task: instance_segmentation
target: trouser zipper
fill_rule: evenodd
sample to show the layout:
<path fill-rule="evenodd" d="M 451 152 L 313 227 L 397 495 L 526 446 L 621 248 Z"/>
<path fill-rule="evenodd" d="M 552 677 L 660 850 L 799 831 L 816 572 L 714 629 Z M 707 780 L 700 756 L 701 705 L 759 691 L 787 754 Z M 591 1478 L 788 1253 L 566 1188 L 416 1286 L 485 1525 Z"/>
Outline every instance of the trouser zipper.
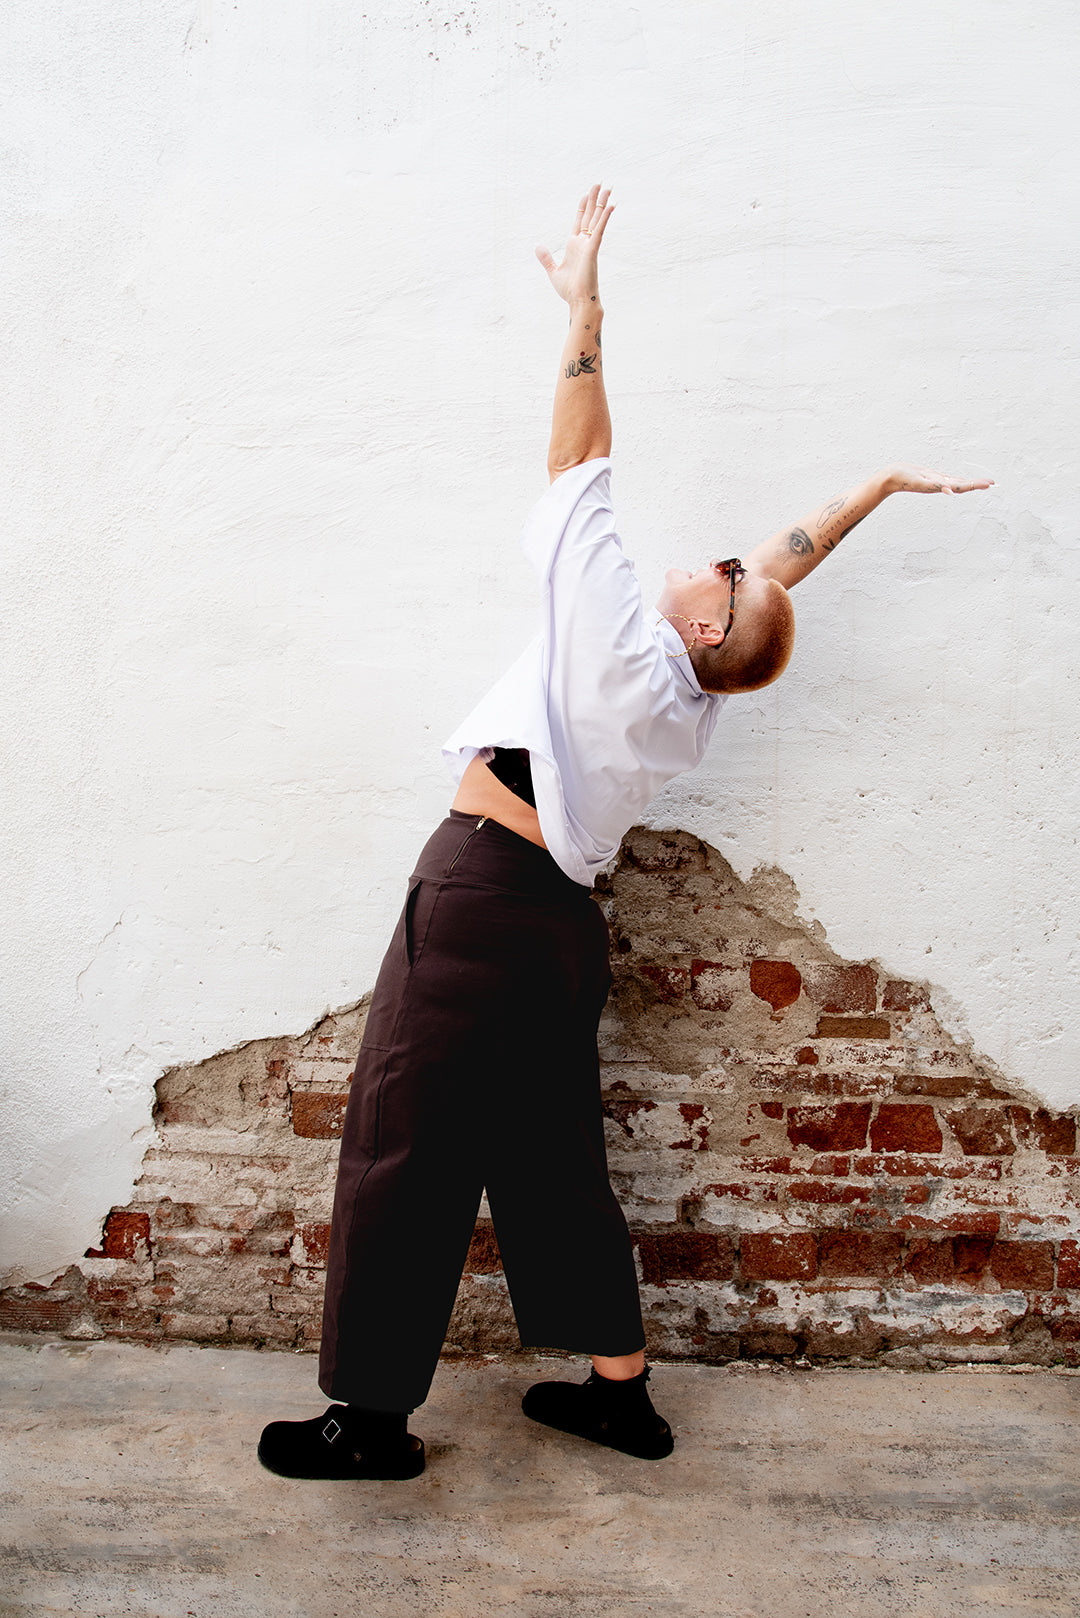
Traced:
<path fill-rule="evenodd" d="M 447 868 L 447 876 L 452 872 L 459 859 L 466 848 L 476 834 L 486 822 L 488 816 L 481 816 L 473 830 L 466 838 L 460 846 L 457 852 Z"/>

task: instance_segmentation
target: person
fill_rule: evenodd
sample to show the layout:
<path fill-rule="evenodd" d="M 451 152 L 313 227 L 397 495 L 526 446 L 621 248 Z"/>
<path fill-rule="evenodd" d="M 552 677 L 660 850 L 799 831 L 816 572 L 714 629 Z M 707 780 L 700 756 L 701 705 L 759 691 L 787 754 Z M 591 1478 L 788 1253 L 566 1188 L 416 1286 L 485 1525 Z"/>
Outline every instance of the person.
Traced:
<path fill-rule="evenodd" d="M 542 588 L 542 630 L 443 748 L 459 781 L 451 809 L 421 853 L 372 998 L 344 1122 L 329 1251 L 319 1385 L 336 1403 L 314 1420 L 267 1425 L 258 1448 L 263 1465 L 283 1476 L 317 1478 L 407 1478 L 423 1471 L 424 1442 L 408 1432 L 408 1417 L 428 1396 L 485 1187 L 521 1343 L 591 1355 L 587 1382 L 539 1382 L 523 1398 L 524 1413 L 536 1421 L 645 1459 L 661 1459 L 674 1448 L 669 1425 L 653 1407 L 631 1238 L 607 1177 L 595 1033 L 610 985 L 607 926 L 589 890 L 641 811 L 665 782 L 700 762 L 728 694 L 758 690 L 780 677 L 792 653 L 795 626 L 789 591 L 890 493 L 984 489 L 913 466 L 891 466 L 783 529 L 746 555 L 668 571 L 655 613 L 645 610 L 632 565 L 621 549 L 610 502 L 611 429 L 603 376 L 598 253 L 615 205 L 595 184 L 580 204 L 561 264 L 543 247 L 536 253 L 571 317 L 557 377 L 548 463 L 550 486 L 527 520 L 522 541 Z"/>

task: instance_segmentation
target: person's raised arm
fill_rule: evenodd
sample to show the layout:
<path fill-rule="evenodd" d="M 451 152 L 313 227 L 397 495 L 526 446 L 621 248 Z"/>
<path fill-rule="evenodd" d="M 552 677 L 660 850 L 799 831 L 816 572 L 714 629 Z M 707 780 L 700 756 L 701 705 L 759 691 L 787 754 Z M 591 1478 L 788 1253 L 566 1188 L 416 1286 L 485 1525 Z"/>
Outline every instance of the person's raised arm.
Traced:
<path fill-rule="evenodd" d="M 586 197 L 582 198 L 560 266 L 545 247 L 537 247 L 536 254 L 557 293 L 570 305 L 570 326 L 560 363 L 547 465 L 552 480 L 571 467 L 611 453 L 611 426 L 602 372 L 601 331 L 603 312 L 599 296 L 597 262 L 600 243 L 614 204 L 609 203 L 610 192 L 594 185 Z"/>
<path fill-rule="evenodd" d="M 747 567 L 790 588 L 801 580 L 831 553 L 846 535 L 889 495 L 900 492 L 957 494 L 990 487 L 993 480 L 965 482 L 912 465 L 898 464 L 883 470 L 819 507 L 797 524 L 786 526 L 757 546 L 743 559 Z"/>

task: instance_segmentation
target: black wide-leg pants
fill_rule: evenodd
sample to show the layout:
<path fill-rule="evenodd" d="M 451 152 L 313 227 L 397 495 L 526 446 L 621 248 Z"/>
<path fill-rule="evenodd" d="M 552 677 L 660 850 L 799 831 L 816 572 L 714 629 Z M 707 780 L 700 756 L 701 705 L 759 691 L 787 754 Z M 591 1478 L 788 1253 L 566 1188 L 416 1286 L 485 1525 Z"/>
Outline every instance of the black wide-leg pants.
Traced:
<path fill-rule="evenodd" d="M 424 1402 L 435 1370 L 485 1186 L 522 1343 L 613 1356 L 639 1351 L 644 1338 L 630 1237 L 608 1179 L 600 1102 L 596 1030 L 610 985 L 606 924 L 588 890 L 567 878 L 548 853 L 493 821 L 452 811 L 423 850 L 374 992 L 345 1116 L 330 1242 L 319 1381 L 328 1396 L 376 1410 L 410 1410 Z"/>

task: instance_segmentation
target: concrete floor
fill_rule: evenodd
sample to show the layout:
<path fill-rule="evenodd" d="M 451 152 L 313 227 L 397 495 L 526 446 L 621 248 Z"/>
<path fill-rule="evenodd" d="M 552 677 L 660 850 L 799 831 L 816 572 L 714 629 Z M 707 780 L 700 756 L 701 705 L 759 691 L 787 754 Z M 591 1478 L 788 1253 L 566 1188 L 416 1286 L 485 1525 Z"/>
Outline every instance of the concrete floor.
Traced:
<path fill-rule="evenodd" d="M 695 1618 L 1075 1618 L 1080 1612 L 1080 1377 L 1043 1370 L 1022 1374 L 989 1368 L 934 1373 L 673 1366 L 654 1371 L 655 1398 L 678 1434 L 673 1458 L 641 1463 L 538 1428 L 519 1415 L 519 1396 L 538 1375 L 566 1375 L 566 1362 L 524 1356 L 441 1366 L 430 1401 L 411 1423 L 428 1443 L 429 1466 L 421 1479 L 399 1484 L 286 1482 L 260 1469 L 253 1450 L 264 1421 L 321 1413 L 311 1357 L 178 1346 L 166 1349 L 0 1337 L 4 1455 L 0 1495 L 0 1613 L 174 1618 L 384 1618 L 634 1618 L 647 1614 Z"/>

